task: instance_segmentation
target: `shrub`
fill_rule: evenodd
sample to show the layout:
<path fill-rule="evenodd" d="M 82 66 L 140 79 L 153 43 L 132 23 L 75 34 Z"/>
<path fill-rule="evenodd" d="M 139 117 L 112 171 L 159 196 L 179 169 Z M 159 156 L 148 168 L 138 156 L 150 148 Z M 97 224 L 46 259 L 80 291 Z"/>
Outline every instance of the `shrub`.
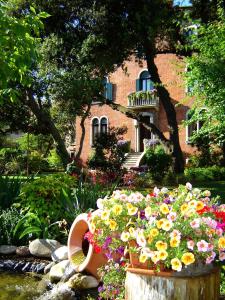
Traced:
<path fill-rule="evenodd" d="M 24 185 L 21 190 L 20 199 L 21 204 L 24 208 L 28 207 L 30 212 L 36 213 L 40 220 L 45 223 L 50 224 L 63 219 L 67 219 L 67 212 L 65 209 L 63 202 L 64 195 L 63 190 L 67 193 L 68 197 L 72 196 L 71 195 L 71 190 L 75 187 L 77 183 L 75 178 L 70 176 L 66 174 L 55 174 L 42 177 Z"/>
<path fill-rule="evenodd" d="M 3 209 L 9 208 L 17 199 L 18 196 L 20 192 L 21 186 L 21 181 L 18 177 L 0 176 L 0 207 Z"/>
<path fill-rule="evenodd" d="M 186 180 L 199 181 L 221 180 L 225 180 L 225 167 L 211 166 L 212 167 L 198 168 L 186 168 L 184 173 L 185 175 Z"/>
<path fill-rule="evenodd" d="M 18 235 L 14 237 L 14 229 L 18 223 L 23 217 L 23 214 L 19 210 L 14 207 L 4 210 L 0 211 L 0 244 L 15 245 L 21 245 L 25 243 L 26 239 L 19 240 Z"/>
<path fill-rule="evenodd" d="M 152 175 L 152 178 L 157 181 L 161 181 L 167 172 L 169 171 L 172 161 L 171 155 L 167 154 L 163 148 L 162 146 L 158 145 L 154 148 L 149 148 L 147 149 L 143 160 L 144 160 L 145 165 L 146 163 Z"/>

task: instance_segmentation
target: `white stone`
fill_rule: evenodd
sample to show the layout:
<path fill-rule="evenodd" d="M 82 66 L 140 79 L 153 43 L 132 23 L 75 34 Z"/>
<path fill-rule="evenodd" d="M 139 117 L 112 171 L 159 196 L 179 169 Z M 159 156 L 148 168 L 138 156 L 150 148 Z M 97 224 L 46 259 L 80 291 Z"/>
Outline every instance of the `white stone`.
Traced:
<path fill-rule="evenodd" d="M 16 248 L 16 246 L 8 245 L 1 245 L 0 248 L 0 254 L 12 254 L 16 253 L 17 246 Z"/>
<path fill-rule="evenodd" d="M 63 246 L 59 248 L 54 251 L 53 251 L 51 256 L 52 260 L 57 262 L 68 259 L 68 250 L 67 246 Z"/>
<path fill-rule="evenodd" d="M 99 284 L 98 280 L 94 277 L 93 276 L 83 275 L 80 273 L 74 275 L 68 280 L 67 284 L 69 288 L 74 289 L 85 289 L 96 288 Z"/>
<path fill-rule="evenodd" d="M 60 262 L 55 265 L 50 269 L 49 276 L 51 282 L 59 281 L 63 276 L 65 272 L 66 269 L 70 263 L 69 260 L 64 260 Z"/>
<path fill-rule="evenodd" d="M 62 245 L 57 241 L 56 240 L 44 239 L 36 239 L 29 244 L 29 249 L 31 254 L 38 257 L 47 257 L 51 258 L 51 255 L 53 251 L 54 251 Z"/>

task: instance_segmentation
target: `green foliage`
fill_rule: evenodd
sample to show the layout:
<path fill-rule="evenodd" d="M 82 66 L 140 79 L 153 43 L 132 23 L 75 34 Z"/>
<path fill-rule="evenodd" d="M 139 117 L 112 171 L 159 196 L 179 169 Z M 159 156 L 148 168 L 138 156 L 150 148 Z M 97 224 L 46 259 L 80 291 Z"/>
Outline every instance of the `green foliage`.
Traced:
<path fill-rule="evenodd" d="M 71 189 L 77 185 L 75 178 L 65 174 L 55 174 L 39 178 L 31 182 L 24 185 L 21 190 L 20 199 L 21 205 L 25 208 L 29 208 L 29 212 L 35 213 L 40 220 L 42 222 L 49 225 L 60 220 L 67 219 L 68 215 L 63 204 L 63 196 L 64 198 L 63 189 L 70 197 L 71 193 Z"/>
<path fill-rule="evenodd" d="M 201 168 L 186 168 L 184 173 L 185 177 L 185 180 L 188 181 L 194 182 L 195 181 L 199 182 L 208 181 L 214 181 L 225 180 L 225 167 L 213 166 L 209 167 Z"/>
<path fill-rule="evenodd" d="M 153 179 L 157 181 L 161 181 L 165 175 L 169 170 L 172 162 L 172 159 L 170 155 L 166 153 L 162 146 L 158 145 L 154 148 L 148 148 L 145 153 L 145 155 L 143 159 L 143 161 L 148 167 Z"/>
<path fill-rule="evenodd" d="M 57 154 L 55 149 L 51 149 L 49 154 L 47 158 L 47 162 L 48 162 L 50 168 L 53 169 L 62 169 L 63 165 L 62 166 L 62 162 L 58 154 Z"/>
<path fill-rule="evenodd" d="M 23 15 L 18 16 L 11 13 L 12 9 L 10 5 L 10 1 L 0 1 L 0 29 L 1 33 L 0 40 L 0 62 L 1 60 L 0 69 L 1 85 L 0 92 L 0 102 L 2 102 L 5 96 L 9 96 L 12 101 L 16 99 L 18 95 L 18 92 L 15 87 L 15 83 L 19 83 L 26 88 L 30 85 L 31 81 L 30 71 L 33 63 L 37 58 L 36 47 L 39 41 L 37 37 L 39 33 L 40 28 L 43 28 L 42 18 L 48 17 L 48 15 L 43 13 L 37 14 L 32 7 Z"/>
<path fill-rule="evenodd" d="M 92 157 L 88 160 L 88 164 L 89 168 L 98 170 L 106 172 L 119 172 L 120 169 L 125 158 L 124 148 L 117 143 L 123 139 L 123 135 L 127 132 L 127 127 L 113 127 L 108 129 L 107 133 L 102 133 L 96 137 L 94 144 L 95 149 Z"/>
<path fill-rule="evenodd" d="M 10 207 L 14 202 L 16 202 L 18 196 L 20 192 L 21 186 L 21 181 L 18 177 L 0 176 L 0 208 L 2 209 L 6 209 Z"/>
<path fill-rule="evenodd" d="M 14 207 L 12 207 L 5 210 L 1 210 L 0 213 L 0 244 L 17 245 L 23 245 L 26 241 L 25 239 L 19 240 L 18 236 L 14 236 L 14 229 L 19 222 L 20 222 L 23 217 L 23 215 L 20 210 L 19 210 Z"/>

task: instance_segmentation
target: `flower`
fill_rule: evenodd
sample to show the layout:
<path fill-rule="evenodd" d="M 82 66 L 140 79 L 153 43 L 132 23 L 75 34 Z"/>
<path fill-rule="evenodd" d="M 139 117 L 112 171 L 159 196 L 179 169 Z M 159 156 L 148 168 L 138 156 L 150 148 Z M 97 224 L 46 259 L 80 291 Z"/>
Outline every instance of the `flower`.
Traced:
<path fill-rule="evenodd" d="M 129 208 L 128 209 L 128 215 L 136 215 L 136 214 L 138 210 L 138 208 L 134 206 L 133 206 Z"/>
<path fill-rule="evenodd" d="M 158 253 L 158 256 L 159 260 L 164 260 L 162 261 L 166 260 L 167 256 L 168 258 L 168 252 L 164 250 L 160 250 Z"/>
<path fill-rule="evenodd" d="M 141 263 L 145 263 L 148 258 L 148 256 L 147 255 L 142 253 L 139 258 L 139 260 Z"/>
<path fill-rule="evenodd" d="M 116 205 L 114 206 L 113 206 L 112 210 L 115 215 L 117 216 L 121 214 L 123 209 L 122 206 L 123 205 Z"/>
<path fill-rule="evenodd" d="M 170 211 L 168 205 L 164 203 L 164 205 L 163 203 L 160 207 L 160 210 L 162 214 L 168 214 Z"/>
<path fill-rule="evenodd" d="M 180 239 L 176 237 L 172 238 L 171 238 L 170 242 L 170 246 L 173 248 L 178 247 L 180 243 Z"/>
<path fill-rule="evenodd" d="M 194 242 L 193 240 L 189 240 L 187 243 L 187 248 L 191 250 L 195 249 L 194 248 L 195 243 Z"/>
<path fill-rule="evenodd" d="M 150 231 L 150 235 L 151 237 L 155 237 L 158 236 L 159 232 L 160 231 L 156 228 L 152 228 Z"/>
<path fill-rule="evenodd" d="M 168 231 L 172 228 L 173 224 L 171 221 L 167 220 L 165 220 L 162 225 L 162 229 L 166 231 Z"/>
<path fill-rule="evenodd" d="M 121 237 L 120 237 L 123 242 L 127 242 L 129 240 L 130 234 L 129 232 L 122 232 Z"/>
<path fill-rule="evenodd" d="M 110 215 L 110 211 L 109 210 L 105 210 L 103 211 L 102 211 L 101 215 L 101 219 L 104 220 L 108 220 Z"/>
<path fill-rule="evenodd" d="M 203 209 L 204 207 L 204 203 L 201 201 L 197 201 L 196 210 L 199 211 Z"/>
<path fill-rule="evenodd" d="M 192 190 L 192 186 L 191 183 L 187 182 L 186 184 L 186 188 L 189 190 Z"/>
<path fill-rule="evenodd" d="M 181 261 L 177 258 L 173 258 L 171 261 L 171 266 L 173 270 L 178 271 L 178 272 L 182 270 L 182 265 Z"/>
<path fill-rule="evenodd" d="M 187 252 L 188 253 L 184 253 L 181 258 L 181 260 L 185 265 L 189 265 L 195 262 L 195 258 L 193 253 Z"/>
<path fill-rule="evenodd" d="M 166 250 L 167 248 L 167 243 L 160 240 L 161 241 L 157 241 L 155 245 L 158 251 L 159 250 Z"/>
<path fill-rule="evenodd" d="M 194 220 L 190 222 L 190 226 L 193 228 L 199 228 L 200 226 L 200 219 L 194 219 Z"/>
<path fill-rule="evenodd" d="M 224 237 L 220 237 L 218 241 L 218 248 L 221 249 L 225 249 L 225 238 Z"/>
<path fill-rule="evenodd" d="M 144 211 L 145 213 L 146 218 L 149 218 L 151 215 L 151 211 L 152 213 L 151 207 L 147 206 Z"/>
<path fill-rule="evenodd" d="M 198 251 L 203 252 L 207 252 L 208 250 L 208 246 L 209 244 L 204 240 L 202 240 L 198 242 L 197 241 L 197 245 Z"/>
<path fill-rule="evenodd" d="M 118 227 L 117 223 L 113 220 L 109 220 L 109 228 L 113 231 L 115 231 L 117 228 Z"/>

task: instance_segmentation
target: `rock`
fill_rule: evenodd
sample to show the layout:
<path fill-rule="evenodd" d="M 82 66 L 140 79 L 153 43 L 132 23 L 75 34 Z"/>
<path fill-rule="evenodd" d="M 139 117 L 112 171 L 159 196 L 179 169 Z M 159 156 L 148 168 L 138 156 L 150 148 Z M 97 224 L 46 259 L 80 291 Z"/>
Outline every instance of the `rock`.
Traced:
<path fill-rule="evenodd" d="M 68 250 L 67 246 L 63 246 L 61 247 L 60 247 L 53 252 L 52 253 L 51 257 L 53 261 L 57 261 L 58 262 L 63 260 L 67 260 L 68 258 Z"/>
<path fill-rule="evenodd" d="M 16 250 L 16 254 L 19 256 L 29 256 L 31 254 L 28 247 L 24 246 L 19 246 L 21 247 L 17 247 Z"/>
<path fill-rule="evenodd" d="M 69 260 L 63 260 L 52 267 L 49 273 L 49 277 L 51 282 L 59 281 L 63 276 L 67 267 L 69 264 L 70 263 Z"/>
<path fill-rule="evenodd" d="M 71 263 L 71 261 L 68 266 L 66 268 L 63 276 L 60 281 L 63 282 L 64 282 L 68 281 L 70 277 L 72 277 L 75 273 L 76 275 L 77 271 Z"/>
<path fill-rule="evenodd" d="M 16 248 L 17 248 L 16 246 L 8 245 L 1 245 L 0 248 L 0 254 L 12 254 L 16 253 Z"/>
<path fill-rule="evenodd" d="M 83 275 L 80 273 L 79 273 L 72 276 L 67 283 L 68 287 L 72 289 L 85 289 L 96 288 L 99 284 L 98 280 L 94 277 L 93 276 Z"/>
<path fill-rule="evenodd" d="M 29 246 L 29 250 L 32 255 L 39 257 L 48 257 L 50 258 L 53 251 L 54 251 L 62 245 L 57 241 L 56 240 L 44 239 L 37 239 L 33 241 L 32 241 Z"/>
<path fill-rule="evenodd" d="M 57 262 L 53 262 L 49 263 L 49 264 L 45 266 L 44 273 L 45 274 L 47 274 L 50 270 L 56 263 Z"/>

